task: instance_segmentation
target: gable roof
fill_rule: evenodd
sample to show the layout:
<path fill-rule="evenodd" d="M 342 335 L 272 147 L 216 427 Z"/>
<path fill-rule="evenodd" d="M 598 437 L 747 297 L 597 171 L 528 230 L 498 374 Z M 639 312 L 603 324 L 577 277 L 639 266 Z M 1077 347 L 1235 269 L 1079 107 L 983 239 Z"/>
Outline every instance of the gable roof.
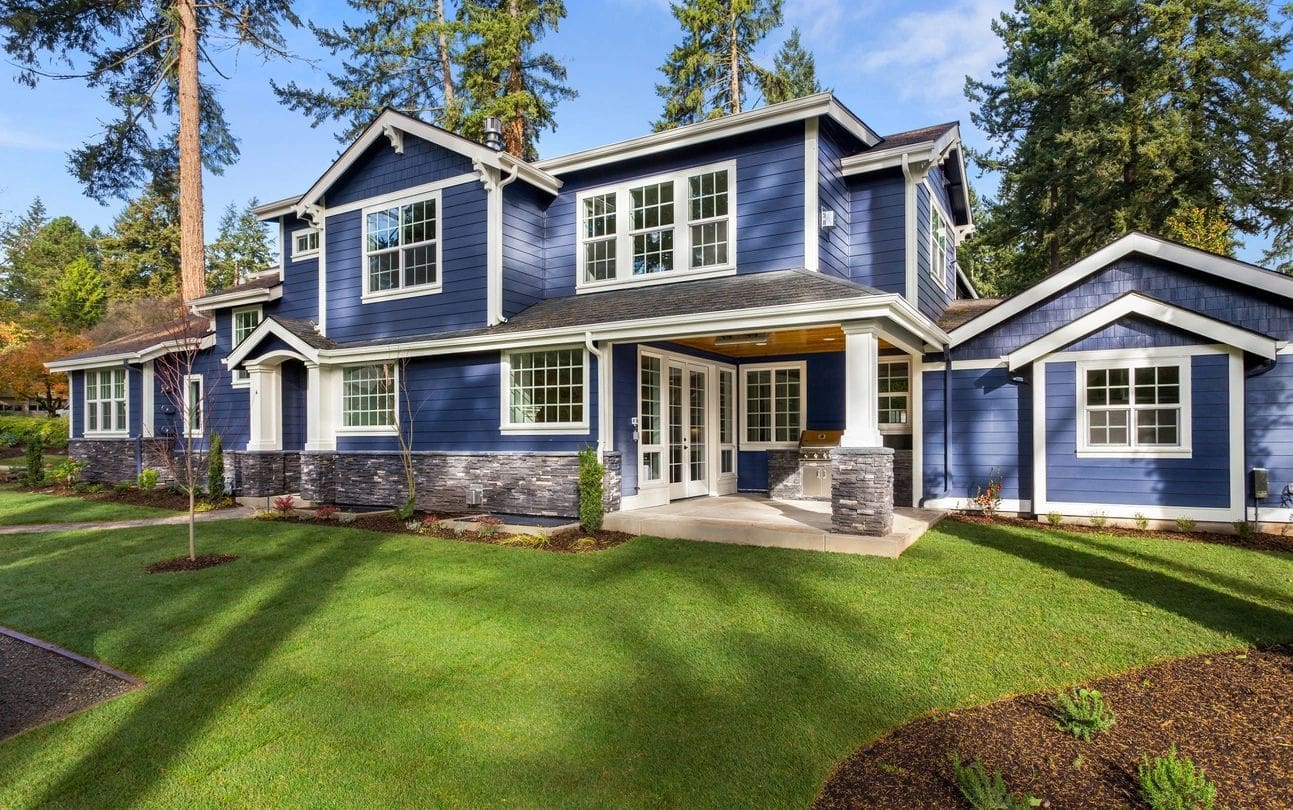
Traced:
<path fill-rule="evenodd" d="M 271 336 L 279 338 L 304 358 L 317 363 L 319 349 L 339 348 L 339 344 L 318 333 L 315 324 L 309 320 L 286 318 L 270 314 L 264 318 L 250 334 L 227 356 L 226 361 L 230 368 L 235 367 L 252 355 L 262 341 Z"/>
<path fill-rule="evenodd" d="M 956 190 L 950 195 L 954 217 L 959 225 L 972 228 L 973 224 L 963 149 L 958 122 L 948 122 L 885 136 L 878 143 L 863 151 L 840 159 L 841 172 L 846 176 L 865 174 L 883 170 L 909 167 L 923 172 L 934 166 L 943 166 L 947 179 L 947 184 Z"/>
<path fill-rule="evenodd" d="M 1293 277 L 1234 259 L 1187 246 L 1139 231 L 1132 231 L 1064 269 L 1050 275 L 1030 287 L 955 329 L 950 334 L 952 345 L 960 344 L 1061 292 L 1126 256 L 1136 254 L 1158 259 L 1201 273 L 1270 292 L 1293 299 Z"/>
<path fill-rule="evenodd" d="M 190 305 L 197 311 L 206 312 L 219 308 L 277 300 L 282 297 L 282 278 L 275 274 L 252 279 L 225 289 L 216 291 L 192 300 Z"/>
<path fill-rule="evenodd" d="M 103 365 L 115 362 L 126 363 L 144 362 L 183 347 L 186 342 L 197 341 L 199 348 L 208 348 L 214 344 L 214 334 L 209 317 L 190 315 L 181 319 L 177 319 L 106 342 L 74 354 L 44 364 L 50 371 L 67 371 Z"/>

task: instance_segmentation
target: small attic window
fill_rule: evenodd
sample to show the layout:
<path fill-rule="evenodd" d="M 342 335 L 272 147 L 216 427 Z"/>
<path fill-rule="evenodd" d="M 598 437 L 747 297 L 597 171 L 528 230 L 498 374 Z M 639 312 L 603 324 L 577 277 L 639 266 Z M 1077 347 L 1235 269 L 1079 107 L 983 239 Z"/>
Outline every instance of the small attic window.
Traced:
<path fill-rule="evenodd" d="M 292 241 L 292 259 L 297 260 L 317 255 L 320 247 L 320 233 L 318 229 L 310 228 L 294 231 Z"/>

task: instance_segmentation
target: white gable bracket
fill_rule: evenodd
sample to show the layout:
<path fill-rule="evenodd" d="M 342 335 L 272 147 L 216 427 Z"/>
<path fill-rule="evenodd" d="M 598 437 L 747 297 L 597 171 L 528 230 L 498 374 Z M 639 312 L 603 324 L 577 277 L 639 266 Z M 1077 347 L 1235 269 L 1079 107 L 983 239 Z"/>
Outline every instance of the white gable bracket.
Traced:
<path fill-rule="evenodd" d="M 386 137 L 389 141 L 396 154 L 402 155 L 404 152 L 403 132 L 390 123 L 387 123 L 382 125 L 382 135 Z"/>

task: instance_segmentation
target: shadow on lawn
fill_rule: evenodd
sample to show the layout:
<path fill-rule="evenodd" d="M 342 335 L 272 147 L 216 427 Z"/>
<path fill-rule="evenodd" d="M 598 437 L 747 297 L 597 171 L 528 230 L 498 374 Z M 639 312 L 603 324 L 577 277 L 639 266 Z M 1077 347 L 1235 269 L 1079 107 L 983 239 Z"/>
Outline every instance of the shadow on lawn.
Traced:
<path fill-rule="evenodd" d="M 238 692 L 244 688 L 274 651 L 326 601 L 334 588 L 380 546 L 380 541 L 339 538 L 298 557 L 275 556 L 256 566 L 237 564 L 238 586 L 221 590 L 216 594 L 229 602 L 272 579 L 283 581 L 247 613 L 247 618 L 225 632 L 221 639 L 203 648 L 205 652 L 161 683 L 146 688 L 129 714 L 73 765 L 33 804 L 84 803 L 87 799 L 116 806 L 132 805 L 147 793 L 155 781 L 166 777 L 168 766 L 183 754 L 187 746 Z M 186 598 L 199 598 L 205 588 L 196 580 Z M 168 577 L 202 577 L 204 572 L 156 575 Z"/>

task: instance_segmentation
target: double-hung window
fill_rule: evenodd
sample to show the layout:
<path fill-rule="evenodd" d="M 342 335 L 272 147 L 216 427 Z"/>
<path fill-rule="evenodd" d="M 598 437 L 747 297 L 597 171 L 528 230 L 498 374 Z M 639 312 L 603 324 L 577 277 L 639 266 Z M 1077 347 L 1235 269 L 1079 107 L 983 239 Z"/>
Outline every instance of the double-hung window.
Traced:
<path fill-rule="evenodd" d="M 579 289 L 591 289 L 620 284 L 640 283 L 691 273 L 719 273 L 733 270 L 735 249 L 735 162 L 729 162 L 668 175 L 635 180 L 614 188 L 595 189 L 578 196 L 577 203 L 579 220 L 578 273 Z"/>
<path fill-rule="evenodd" d="M 1084 422 L 1079 429 L 1079 450 L 1091 453 L 1184 454 L 1190 450 L 1190 432 L 1188 403 L 1189 367 L 1187 361 L 1158 364 L 1134 364 L 1103 365 L 1092 363 L 1079 366 L 1080 403 Z"/>
<path fill-rule="evenodd" d="M 343 369 L 342 394 L 343 428 L 354 431 L 389 431 L 396 426 L 396 370 L 392 363 L 350 367 Z"/>
<path fill-rule="evenodd" d="M 260 307 L 252 307 L 243 309 L 235 310 L 232 315 L 232 345 L 235 349 L 252 333 L 259 324 L 262 318 L 262 311 Z M 234 369 L 233 374 L 233 382 L 237 384 L 250 382 L 250 374 L 244 369 Z"/>
<path fill-rule="evenodd" d="M 946 287 L 948 283 L 947 271 L 948 267 L 948 236 L 946 223 L 938 206 L 933 201 L 931 196 L 930 211 L 931 215 L 930 270 L 931 275 L 940 286 Z"/>
<path fill-rule="evenodd" d="M 184 379 L 183 410 L 183 416 L 186 434 L 193 437 L 202 437 L 204 430 L 204 392 L 202 375 L 186 375 Z"/>
<path fill-rule="evenodd" d="M 292 260 L 296 261 L 318 255 L 320 249 L 320 231 L 315 228 L 307 228 L 292 232 Z"/>
<path fill-rule="evenodd" d="M 796 446 L 804 427 L 804 391 L 805 367 L 803 363 L 784 365 L 742 366 L 742 385 L 744 406 L 742 423 L 743 447 L 771 446 Z"/>
<path fill-rule="evenodd" d="M 128 409 L 127 378 L 126 368 L 89 370 L 85 372 L 85 416 L 84 429 L 86 433 L 124 433 L 128 431 L 127 415 Z"/>
<path fill-rule="evenodd" d="M 584 347 L 510 353 L 506 355 L 504 372 L 503 430 L 521 433 L 536 431 L 586 432 L 587 354 Z"/>
<path fill-rule="evenodd" d="M 907 360 L 891 361 L 881 360 L 878 365 L 877 395 L 878 399 L 878 419 L 880 430 L 886 432 L 901 433 L 910 431 L 909 416 L 910 395 L 909 364 Z"/>
<path fill-rule="evenodd" d="M 437 192 L 428 196 L 365 209 L 363 213 L 364 247 L 364 277 L 363 299 L 378 299 L 438 292 L 441 286 L 440 267 L 440 196 Z"/>

